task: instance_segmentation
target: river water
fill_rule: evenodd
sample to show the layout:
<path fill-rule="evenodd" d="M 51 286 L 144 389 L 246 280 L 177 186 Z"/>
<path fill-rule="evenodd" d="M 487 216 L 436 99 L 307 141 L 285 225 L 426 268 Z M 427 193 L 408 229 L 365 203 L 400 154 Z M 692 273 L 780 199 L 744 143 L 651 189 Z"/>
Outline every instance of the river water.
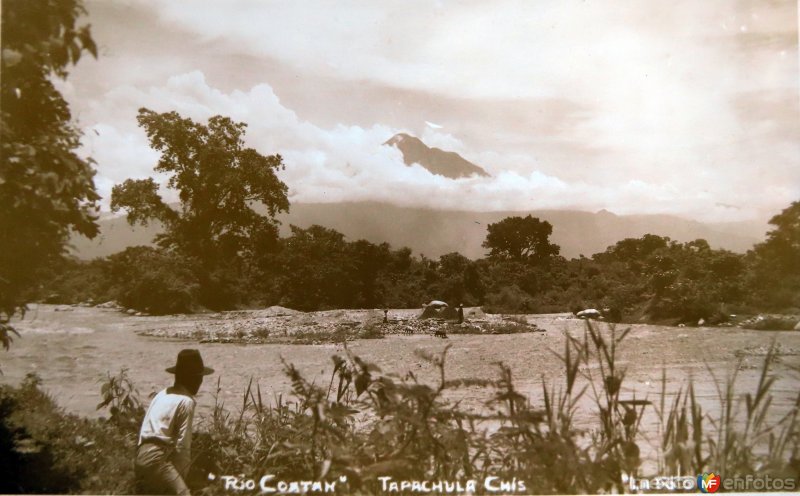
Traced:
<path fill-rule="evenodd" d="M 94 409 L 100 401 L 100 387 L 107 374 L 125 368 L 143 399 L 169 384 L 172 377 L 163 370 L 174 363 L 177 352 L 185 347 L 199 348 L 207 364 L 217 370 L 203 386 L 197 400 L 200 416 L 210 411 L 218 379 L 221 389 L 218 397 L 234 410 L 241 404 L 242 393 L 251 378 L 258 383 L 266 402 L 279 396 L 290 398 L 291 386 L 283 371 L 283 360 L 294 364 L 306 377 L 327 386 L 332 368 L 331 355 L 344 352 L 342 345 L 244 345 L 162 340 L 138 335 L 137 331 L 196 323 L 198 316 L 134 317 L 109 309 L 33 305 L 27 316 L 16 324 L 21 334 L 8 352 L 0 352 L 1 383 L 18 384 L 30 371 L 40 375 L 44 387 L 65 410 L 92 418 L 104 414 Z M 781 346 L 782 354 L 772 368 L 779 378 L 773 388 L 773 414 L 776 418 L 792 408 L 800 383 L 796 369 L 800 369 L 800 332 L 769 332 L 727 328 L 679 328 L 634 324 L 628 337 L 622 344 L 617 364 L 627 369 L 622 397 L 658 401 L 662 386 L 662 371 L 667 375 L 667 401 L 692 378 L 703 409 L 712 412 L 719 411 L 718 386 L 738 368 L 736 392 L 755 392 L 764 351 L 773 341 Z M 391 335 L 384 339 L 349 342 L 348 350 L 377 365 L 385 372 L 403 375 L 412 373 L 421 380 L 434 385 L 438 379 L 437 370 L 416 354 L 415 349 L 439 354 L 447 344 L 447 379 L 475 377 L 485 379 L 498 377 L 498 361 L 510 366 L 516 387 L 535 403 L 541 400 L 542 383 L 563 385 L 563 367 L 555 353 L 563 353 L 566 332 L 581 336 L 584 322 L 556 316 L 529 316 L 529 320 L 548 330 L 544 333 L 505 335 L 451 335 L 447 341 L 424 335 Z M 455 392 L 467 407 L 481 408 L 488 395 L 475 386 Z M 597 424 L 590 394 L 585 397 L 577 421 L 588 426 Z M 657 437 L 657 417 L 651 413 L 642 424 L 649 440 Z"/>

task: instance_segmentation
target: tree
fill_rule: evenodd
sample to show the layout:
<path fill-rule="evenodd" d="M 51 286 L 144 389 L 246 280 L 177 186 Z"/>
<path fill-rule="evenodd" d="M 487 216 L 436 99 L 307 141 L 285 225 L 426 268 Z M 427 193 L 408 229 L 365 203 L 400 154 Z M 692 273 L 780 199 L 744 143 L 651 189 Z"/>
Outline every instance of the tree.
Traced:
<path fill-rule="evenodd" d="M 549 237 L 552 233 L 552 224 L 529 215 L 525 217 L 508 217 L 497 223 L 489 224 L 487 236 L 482 246 L 491 250 L 488 256 L 497 258 L 536 263 L 542 263 L 559 254 L 560 248 L 556 245 L 549 242 Z"/>
<path fill-rule="evenodd" d="M 114 287 L 115 299 L 126 307 L 138 309 L 157 315 L 188 312 L 192 310 L 193 303 L 196 299 L 194 294 L 198 289 L 196 279 L 189 266 L 174 254 L 146 246 L 134 246 L 109 256 L 106 261 L 109 278 Z"/>
<path fill-rule="evenodd" d="M 755 246 L 748 255 L 752 270 L 748 283 L 750 287 L 752 299 L 759 305 L 777 310 L 800 307 L 800 201 L 795 201 L 780 213 L 772 217 L 768 223 L 776 227 L 768 233 L 766 241 Z"/>
<path fill-rule="evenodd" d="M 198 262 L 201 286 L 211 290 L 215 285 L 207 276 L 225 266 L 238 270 L 241 263 L 266 246 L 274 246 L 278 235 L 276 213 L 288 210 L 287 186 L 275 175 L 284 166 L 280 155 L 265 156 L 244 145 L 245 123 L 237 123 L 226 117 L 212 116 L 206 125 L 182 117 L 176 112 L 158 113 L 142 108 L 137 117 L 140 126 L 146 130 L 151 146 L 162 154 L 154 171 L 170 174 L 167 187 L 179 191 L 180 208 L 176 210 L 164 202 L 158 192 L 158 186 L 152 178 L 138 180 L 130 179 L 112 189 L 111 211 L 126 210 L 129 223 L 146 223 L 156 219 L 165 225 L 165 232 L 156 238 L 157 244 Z"/>
<path fill-rule="evenodd" d="M 8 321 L 17 312 L 23 313 L 27 294 L 35 287 L 37 271 L 63 254 L 71 229 L 91 238 L 97 234 L 96 213 L 98 196 L 93 181 L 94 171 L 90 160 L 82 159 L 75 152 L 79 144 L 80 133 L 72 124 L 69 106 L 53 84 L 53 78 L 66 79 L 70 65 L 78 62 L 84 50 L 96 57 L 97 51 L 88 26 L 78 27 L 78 20 L 85 12 L 80 0 L 6 0 L 2 6 L 2 82 L 0 92 L 0 134 L 2 138 L 2 161 L 0 165 L 0 301 L 0 341 L 7 348 L 10 341 Z"/>
<path fill-rule="evenodd" d="M 780 213 L 772 217 L 768 223 L 776 227 L 767 234 L 767 239 L 764 243 L 757 246 L 756 250 L 764 257 L 771 258 L 775 266 L 794 275 L 800 275 L 800 201 L 795 201 Z"/>
<path fill-rule="evenodd" d="M 351 299 L 358 284 L 354 280 L 354 260 L 347 255 L 347 244 L 342 233 L 317 225 L 304 229 L 291 225 L 292 236 L 281 240 L 282 249 L 277 259 L 278 268 L 281 274 L 282 303 L 301 310 L 314 310 L 324 308 L 343 308 L 351 306 Z"/>

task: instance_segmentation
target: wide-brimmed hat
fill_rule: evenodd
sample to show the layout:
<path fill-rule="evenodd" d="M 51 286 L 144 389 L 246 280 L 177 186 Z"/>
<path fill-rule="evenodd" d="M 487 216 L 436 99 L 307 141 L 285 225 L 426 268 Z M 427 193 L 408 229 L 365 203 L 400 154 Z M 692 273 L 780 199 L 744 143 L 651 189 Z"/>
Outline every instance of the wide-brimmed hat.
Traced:
<path fill-rule="evenodd" d="M 178 354 L 175 366 L 167 368 L 166 371 L 172 374 L 180 373 L 182 375 L 208 375 L 214 372 L 213 368 L 205 367 L 201 356 L 199 350 L 195 349 L 183 349 Z"/>

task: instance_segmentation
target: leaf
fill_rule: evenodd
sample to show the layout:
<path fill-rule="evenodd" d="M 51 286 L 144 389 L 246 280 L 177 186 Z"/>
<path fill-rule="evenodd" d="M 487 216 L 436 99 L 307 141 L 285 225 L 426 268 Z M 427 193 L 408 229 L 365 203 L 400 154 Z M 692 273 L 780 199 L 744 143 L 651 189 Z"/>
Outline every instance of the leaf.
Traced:
<path fill-rule="evenodd" d="M 357 375 L 356 380 L 355 378 L 356 395 L 359 396 L 368 388 L 370 381 L 370 377 L 368 373 L 362 373 Z"/>
<path fill-rule="evenodd" d="M 321 468 L 320 473 L 317 479 L 320 480 L 324 479 L 330 470 L 332 461 L 329 458 L 325 460 L 324 461 Z"/>
<path fill-rule="evenodd" d="M 90 26 L 86 26 L 79 32 L 78 36 L 84 49 L 90 52 L 95 59 L 98 57 L 98 53 L 96 44 L 91 36 L 90 30 Z"/>

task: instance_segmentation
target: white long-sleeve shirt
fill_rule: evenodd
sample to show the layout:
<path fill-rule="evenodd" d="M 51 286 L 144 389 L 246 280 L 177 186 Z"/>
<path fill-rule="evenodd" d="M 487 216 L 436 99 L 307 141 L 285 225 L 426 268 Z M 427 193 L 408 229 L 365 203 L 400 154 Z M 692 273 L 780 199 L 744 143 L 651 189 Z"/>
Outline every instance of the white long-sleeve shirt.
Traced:
<path fill-rule="evenodd" d="M 191 459 L 190 455 L 192 435 L 192 425 L 195 406 L 195 399 L 181 388 L 172 387 L 161 391 L 153 398 L 148 408 L 141 427 L 138 444 L 141 445 L 146 439 L 154 439 L 174 447 L 175 451 L 172 457 L 173 464 L 183 477 L 187 475 Z"/>

